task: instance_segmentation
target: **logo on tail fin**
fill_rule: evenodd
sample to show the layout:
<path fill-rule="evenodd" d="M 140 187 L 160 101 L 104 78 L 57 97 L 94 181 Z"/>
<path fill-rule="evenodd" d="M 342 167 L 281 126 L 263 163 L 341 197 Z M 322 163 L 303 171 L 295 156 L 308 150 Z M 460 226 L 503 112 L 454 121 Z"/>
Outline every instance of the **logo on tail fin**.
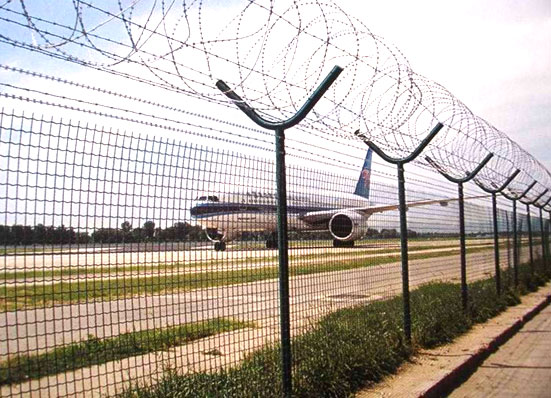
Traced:
<path fill-rule="evenodd" d="M 372 154 L 372 150 L 368 149 L 366 157 L 355 189 L 354 194 L 361 196 L 369 200 L 370 189 L 371 167 Z"/>

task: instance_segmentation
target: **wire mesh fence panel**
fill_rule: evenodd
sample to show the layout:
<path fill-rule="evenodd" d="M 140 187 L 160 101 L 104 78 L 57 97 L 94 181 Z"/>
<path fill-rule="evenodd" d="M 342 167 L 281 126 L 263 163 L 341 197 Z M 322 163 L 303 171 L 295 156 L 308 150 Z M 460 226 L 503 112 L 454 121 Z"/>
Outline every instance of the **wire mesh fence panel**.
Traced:
<path fill-rule="evenodd" d="M 465 208 L 467 243 L 467 277 L 469 281 L 473 281 L 481 279 L 490 278 L 495 275 L 495 269 L 493 245 L 493 227 L 492 216 L 489 198 L 484 200 L 488 206 L 475 205 L 470 203 L 466 203 Z"/>
<path fill-rule="evenodd" d="M 291 274 L 295 276 L 292 286 L 292 298 L 296 305 L 293 308 L 293 328 L 298 332 L 313 324 L 315 320 L 326 314 L 339 308 L 349 307 L 375 300 L 396 295 L 400 288 L 398 263 L 399 257 L 395 226 L 389 218 L 375 216 L 357 217 L 352 209 L 366 207 L 387 194 L 394 195 L 396 191 L 390 186 L 374 183 L 369 186 L 370 198 L 353 195 L 357 179 L 342 177 L 333 179 L 330 175 L 315 173 L 313 181 L 309 182 L 305 170 L 299 170 L 302 184 L 308 187 L 304 203 L 312 202 L 318 208 L 313 208 L 314 215 L 324 219 L 316 227 L 317 231 L 308 232 L 294 231 L 290 233 L 296 240 L 291 239 Z M 335 213 L 328 218 L 323 212 Z M 319 207 L 323 202 L 327 208 Z M 356 218 L 349 222 L 347 217 Z M 329 184 L 325 181 L 336 181 Z"/>
<path fill-rule="evenodd" d="M 0 391 L 1 397 L 130 396 L 144 387 L 169 385 L 188 396 L 264 396 L 320 395 L 311 385 L 326 386 L 309 376 L 355 352 L 370 311 L 393 302 L 395 309 L 369 321 L 381 338 L 363 348 L 403 347 L 401 360 L 409 355 L 412 319 L 420 307 L 410 306 L 410 291 L 447 285 L 463 305 L 458 284 L 497 277 L 496 263 L 504 273 L 503 288 L 513 288 L 542 266 L 551 267 L 549 210 L 551 175 L 538 161 L 492 125 L 475 115 L 444 87 L 413 71 L 404 55 L 331 0 L 259 0 L 238 2 L 68 1 L 45 5 L 22 0 L 0 5 L 0 48 L 6 58 L 0 65 L 3 106 L 0 116 Z M 349 396 L 352 390 L 326 390 L 328 396 Z M 493 211 L 497 193 L 497 243 L 495 247 Z"/>
<path fill-rule="evenodd" d="M 215 373 L 238 366 L 253 353 L 268 355 L 272 346 L 280 341 L 280 296 L 276 226 L 277 207 L 273 159 L 158 137 L 121 132 L 68 120 L 58 120 L 3 112 L 0 139 L 0 154 L 3 264 L 0 330 L 3 395 L 85 396 L 97 391 L 113 396 L 134 385 L 150 385 L 171 372 L 186 375 Z M 357 308 L 402 294 L 402 283 L 397 188 L 389 166 L 358 157 L 342 175 L 337 163 L 325 170 L 296 152 L 289 157 L 301 161 L 288 167 L 291 333 L 294 340 L 312 330 L 324 317 L 346 308 Z M 460 261 L 457 193 L 452 185 L 422 171 L 412 171 L 407 187 L 408 227 L 411 290 L 429 282 L 460 282 Z M 478 191 L 468 191 L 465 205 L 467 276 L 470 282 L 495 276 L 491 213 L 487 197 L 477 198 Z M 512 216 L 509 202 L 500 203 L 499 219 L 500 265 L 503 270 L 512 268 Z M 530 261 L 526 214 L 517 214 L 518 256 L 520 265 Z M 540 256 L 537 222 L 532 216 L 534 256 Z M 293 344 L 294 355 L 301 357 L 305 346 Z"/>
<path fill-rule="evenodd" d="M 452 198 L 450 202 L 445 201 L 420 207 L 413 207 L 408 209 L 409 250 L 411 262 L 411 270 L 410 277 L 412 289 L 422 284 L 435 281 L 459 283 L 460 277 L 459 242 L 459 227 L 457 193 L 456 187 L 446 181 L 431 180 L 429 184 L 426 176 L 407 173 L 411 176 L 407 186 L 407 202 L 421 202 L 448 198 Z"/>
<path fill-rule="evenodd" d="M 129 382 L 149 383 L 173 367 L 185 372 L 214 369 L 237 363 L 249 351 L 277 339 L 278 335 L 271 328 L 278 311 L 276 277 L 273 252 L 251 252 L 250 240 L 236 241 L 245 250 L 213 251 L 207 237 L 220 243 L 218 234 L 233 240 L 231 225 L 236 222 L 247 223 L 250 230 L 262 230 L 273 220 L 274 196 L 266 187 L 273 187 L 273 164 L 269 161 L 159 138 L 111 132 L 97 127 L 82 127 L 78 123 L 45 120 L 3 113 L 1 131 L 1 189 L 3 265 L 1 332 L 2 392 L 11 395 L 45 394 L 54 396 L 117 392 Z M 213 230 L 201 221 L 210 217 L 219 223 Z M 256 219 L 249 217 L 257 212 L 257 207 L 266 208 Z"/>
<path fill-rule="evenodd" d="M 517 260 L 518 265 L 529 261 L 528 233 L 527 230 L 527 222 L 526 215 L 519 209 L 517 204 Z"/>

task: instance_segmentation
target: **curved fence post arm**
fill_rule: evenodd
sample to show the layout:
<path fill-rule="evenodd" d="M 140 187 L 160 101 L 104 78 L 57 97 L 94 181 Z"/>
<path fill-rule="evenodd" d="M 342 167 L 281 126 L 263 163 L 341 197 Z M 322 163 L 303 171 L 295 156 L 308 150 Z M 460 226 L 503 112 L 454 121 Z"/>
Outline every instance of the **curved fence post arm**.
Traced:
<path fill-rule="evenodd" d="M 489 153 L 475 169 L 462 178 L 458 178 L 451 176 L 444 172 L 444 170 L 432 159 L 428 156 L 425 156 L 425 160 L 432 166 L 443 176 L 451 182 L 459 184 L 460 183 L 465 183 L 469 181 L 475 177 L 480 171 L 489 161 L 494 155 L 493 153 Z"/>
<path fill-rule="evenodd" d="M 281 354 L 282 376 L 282 395 L 286 398 L 290 398 L 292 394 L 292 368 L 290 298 L 289 269 L 288 242 L 287 201 L 285 155 L 285 130 L 297 124 L 310 112 L 343 70 L 340 66 L 335 66 L 318 87 L 293 116 L 286 120 L 278 122 L 269 121 L 263 118 L 224 82 L 220 79 L 215 86 L 220 90 L 242 111 L 254 122 L 260 126 L 270 130 L 275 130 L 276 175 L 277 201 L 277 236 L 279 260 L 279 283 L 280 317 Z"/>
<path fill-rule="evenodd" d="M 507 199 L 511 200 L 511 201 L 515 202 L 518 198 L 512 195 L 506 194 L 505 191 L 502 191 L 500 194 Z"/>
<path fill-rule="evenodd" d="M 520 172 L 520 169 L 518 169 L 506 179 L 506 180 L 499 188 L 492 190 L 484 186 L 480 181 L 475 178 L 474 180 L 475 184 L 476 184 L 484 191 L 491 194 L 496 194 L 502 192 L 513 180 Z"/>
<path fill-rule="evenodd" d="M 543 210 L 545 207 L 546 206 L 550 203 L 548 202 L 551 202 L 551 196 L 544 204 L 540 205 L 535 205 L 538 207 Z"/>
<path fill-rule="evenodd" d="M 531 189 L 536 185 L 537 181 L 535 181 L 529 185 L 523 193 L 519 196 L 511 195 L 507 194 L 503 191 L 502 193 L 501 191 L 501 195 L 508 199 L 512 201 L 516 201 L 522 199 L 528 192 Z"/>
<path fill-rule="evenodd" d="M 464 200 L 463 184 L 474 178 L 489 161 L 493 157 L 493 153 L 489 153 L 475 169 L 462 178 L 457 178 L 449 175 L 432 159 L 429 156 L 425 156 L 425 160 L 439 172 L 443 176 L 449 181 L 458 184 L 459 209 L 460 251 L 460 259 L 462 303 L 463 310 L 467 310 L 468 302 L 468 296 L 466 260 L 466 240 L 465 223 Z M 499 283 L 499 277 L 496 273 L 496 278 L 498 286 L 498 294 L 500 290 Z M 496 213 L 493 214 L 496 218 Z"/>
<path fill-rule="evenodd" d="M 390 157 L 381 150 L 378 145 L 367 139 L 367 137 L 358 130 L 353 133 L 365 142 L 367 146 L 371 149 L 384 160 L 390 163 L 397 165 L 398 191 L 400 222 L 401 263 L 402 271 L 403 319 L 404 317 L 404 334 L 407 342 L 411 345 L 411 318 L 410 307 L 409 284 L 408 248 L 407 229 L 407 217 L 406 213 L 407 209 L 406 202 L 405 187 L 404 164 L 414 160 L 436 136 L 440 130 L 444 127 L 442 123 L 438 122 L 416 148 L 406 157 L 399 159 Z"/>
<path fill-rule="evenodd" d="M 313 108 L 322 97 L 332 84 L 338 77 L 343 70 L 340 66 L 334 66 L 330 72 L 299 110 L 293 116 L 286 120 L 278 122 L 269 121 L 263 118 L 251 107 L 222 80 L 217 80 L 216 87 L 222 92 L 241 110 L 252 120 L 261 127 L 272 130 L 281 129 L 285 130 L 299 123 Z"/>
<path fill-rule="evenodd" d="M 545 189 L 541 194 L 536 197 L 533 201 L 527 202 L 521 200 L 521 202 L 527 205 L 533 205 L 546 194 L 549 190 L 550 189 Z"/>
<path fill-rule="evenodd" d="M 396 164 L 400 163 L 404 164 L 409 162 L 415 159 L 435 137 L 442 128 L 444 127 L 442 123 L 439 122 L 412 152 L 412 153 L 405 157 L 400 159 L 390 157 L 383 152 L 376 144 L 369 140 L 368 140 L 366 136 L 358 130 L 353 133 L 360 138 L 378 155 L 384 160 L 390 163 Z"/>
<path fill-rule="evenodd" d="M 530 190 L 537 184 L 537 181 L 535 179 L 534 182 L 529 185 L 526 189 L 517 199 L 520 200 L 525 197 Z"/>

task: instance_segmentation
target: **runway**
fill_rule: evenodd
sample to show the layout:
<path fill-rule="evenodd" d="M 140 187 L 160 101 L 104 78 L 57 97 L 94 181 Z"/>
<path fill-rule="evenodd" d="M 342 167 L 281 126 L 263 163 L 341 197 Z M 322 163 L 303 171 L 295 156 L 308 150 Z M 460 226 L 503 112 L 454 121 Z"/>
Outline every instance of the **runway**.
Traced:
<path fill-rule="evenodd" d="M 36 254 L 30 253 L 18 253 L 2 256 L 1 261 L 3 271 L 7 272 L 24 271 L 52 271 L 64 268 L 123 267 L 131 267 L 140 265 L 149 266 L 180 263 L 188 265 L 216 263 L 233 263 L 268 258 L 277 256 L 277 250 L 269 249 L 263 249 L 261 243 L 254 243 L 228 244 L 228 250 L 223 252 L 212 250 L 210 244 L 199 247 L 187 245 L 171 245 L 161 246 L 145 245 L 140 249 L 139 245 L 133 244 L 127 247 L 117 245 L 109 247 L 99 246 L 95 247 L 73 248 L 69 247 L 54 251 L 40 251 Z M 320 244 L 312 245 L 307 242 L 291 243 L 290 255 L 301 256 L 327 254 L 343 254 L 375 251 L 383 249 L 394 249 L 399 250 L 399 240 L 389 241 L 372 241 L 368 243 L 361 243 L 352 248 L 337 248 Z M 413 249 L 418 246 L 450 246 L 457 244 L 458 240 L 422 240 L 410 242 L 409 247 Z M 490 239 L 475 239 L 473 245 L 493 244 Z"/>
<path fill-rule="evenodd" d="M 173 293 L 81 303 L 59 305 L 0 313 L 0 356 L 4 358 L 19 353 L 35 353 L 50 350 L 54 347 L 84 340 L 90 335 L 100 338 L 115 336 L 122 333 L 163 327 L 223 317 L 256 322 L 259 341 L 250 343 L 254 346 L 276 338 L 279 312 L 279 294 L 278 279 L 272 278 L 244 284 L 237 280 L 230 281 L 229 285 Z M 322 261 L 329 263 L 343 260 L 358 263 L 359 268 L 317 273 L 292 277 L 290 281 L 291 297 L 292 333 L 298 333 L 321 316 L 336 309 L 394 296 L 401 293 L 401 270 L 399 261 L 378 265 L 370 265 L 370 259 L 389 254 L 369 254 L 369 248 L 345 249 L 317 248 L 303 251 L 301 255 L 291 256 L 290 266 L 305 266 Z M 459 282 L 460 275 L 459 254 L 410 261 L 410 287 L 436 280 Z M 233 259 L 257 259 L 258 263 L 251 263 L 247 267 L 262 267 L 274 263 L 266 260 L 267 256 L 273 257 L 275 251 L 261 250 L 231 250 L 220 252 L 202 250 L 196 256 L 214 259 L 219 258 L 223 265 L 231 266 Z M 468 279 L 473 280 L 492 276 L 494 272 L 493 249 L 468 254 Z M 209 364 L 208 360 L 190 344 L 185 358 L 174 358 L 188 367 Z M 221 340 L 212 340 L 220 351 L 243 355 L 241 344 L 233 343 L 226 337 Z M 159 372 L 158 365 L 151 364 L 138 371 L 130 358 L 119 363 L 127 373 Z M 30 391 L 42 385 L 46 396 L 52 394 L 48 382 L 37 380 L 24 383 L 18 389 Z M 100 379 L 86 381 L 75 379 L 72 387 L 68 391 L 87 391 L 91 383 L 101 385 Z M 504 269 L 510 261 L 508 251 L 501 249 L 501 264 Z M 134 256 L 142 253 L 109 253 L 110 256 Z M 527 261 L 527 250 L 521 250 L 521 261 Z M 443 244 L 436 242 L 434 250 L 449 250 L 440 248 Z M 2 388 L 2 396 L 10 390 L 8 385 Z M 184 253 L 185 257 L 194 259 L 194 253 Z M 443 241 L 448 246 L 455 241 Z M 61 395 L 57 389 L 55 395 Z"/>

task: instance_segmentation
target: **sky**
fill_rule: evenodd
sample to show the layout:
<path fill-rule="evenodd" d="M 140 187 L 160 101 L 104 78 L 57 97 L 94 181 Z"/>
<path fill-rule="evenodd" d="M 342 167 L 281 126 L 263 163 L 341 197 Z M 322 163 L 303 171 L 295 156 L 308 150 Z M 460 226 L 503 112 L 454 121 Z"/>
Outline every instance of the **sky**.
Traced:
<path fill-rule="evenodd" d="M 365 24 L 372 32 L 401 51 L 414 71 L 444 86 L 475 113 L 505 133 L 551 170 L 551 154 L 549 150 L 551 115 L 551 2 L 543 0 L 507 1 L 488 0 L 482 1 L 389 0 L 379 1 L 334 0 L 338 5 Z M 261 132 L 234 107 L 215 113 L 205 107 L 205 103 L 190 97 L 182 102 L 182 96 L 149 87 L 119 79 L 72 64 L 3 45 L 0 49 L 4 51 L 1 63 L 47 73 L 55 76 L 144 98 L 237 123 L 246 128 L 223 125 L 224 129 L 262 140 L 249 143 L 273 150 L 271 133 Z M 168 119 L 164 124 L 181 130 L 165 130 L 165 137 L 186 140 L 209 147 L 217 143 L 226 151 L 248 150 L 256 156 L 271 159 L 271 152 L 258 152 L 252 146 L 248 149 L 230 142 L 216 130 L 222 124 L 202 117 L 186 115 L 187 126 L 170 120 L 183 117 L 181 113 L 155 108 L 148 104 L 122 101 L 120 97 L 111 97 L 75 87 L 0 70 L 0 82 L 7 82 L 88 102 L 79 106 L 103 112 L 115 112 L 104 106 L 127 107 L 142 114 L 159 112 Z M 318 137 L 301 138 L 300 130 L 287 144 L 305 147 L 316 157 L 321 146 L 328 158 L 325 165 L 321 159 L 316 165 L 319 170 L 348 174 L 354 178 L 365 154 L 365 145 L 354 149 L 354 160 L 337 170 L 334 159 L 340 160 L 351 149 L 334 141 L 319 142 Z M 85 114 L 43 105 L 11 101 L 28 113 L 55 114 L 83 124 L 100 120 L 97 114 Z M 226 22 L 224 7 L 241 9 L 243 2 L 235 1 L 227 2 L 217 1 L 211 15 L 204 14 L 202 18 L 212 18 L 209 26 L 217 27 Z M 102 119 L 102 123 L 122 131 L 139 127 L 138 133 L 163 134 L 162 129 L 129 124 L 126 119 Z M 381 178 L 394 181 L 395 170 L 379 161 L 375 166 Z M 59 16 L 49 7 L 40 10 L 40 3 L 24 2 L 38 8 L 33 11 L 54 20 Z M 218 69 L 212 65 L 217 78 L 231 78 L 235 71 L 225 69 L 223 62 Z M 92 26 L 99 23 L 96 33 L 111 34 L 109 25 L 102 25 L 99 17 L 97 21 L 87 21 Z M 85 57 L 97 57 L 96 53 L 74 47 L 69 49 Z M 0 24 L 0 34 L 14 35 L 11 27 Z M 40 98 L 64 104 L 62 97 L 51 98 L 40 93 Z M 286 45 L 287 41 L 277 42 L 280 36 L 272 35 L 273 45 Z M 204 61 L 190 58 L 188 62 L 194 66 Z M 147 50 L 160 44 L 150 39 Z M 263 28 L 260 20 L 259 25 L 246 27 L 251 30 Z M 19 90 L 14 93 L 31 96 L 36 95 Z M 250 48 L 252 53 L 258 49 L 253 41 Z M 454 188 L 447 185 L 450 191 L 445 195 L 453 195 Z M 60 6 L 59 18 L 66 21 Z M 2 97 L 3 107 L 11 102 Z M 135 18 L 143 21 L 147 13 Z M 117 39 L 125 36 L 119 29 Z M 2 86 L 0 92 L 13 90 Z M 72 2 L 68 2 L 67 10 L 71 10 Z M 127 69 L 136 74 L 143 73 L 132 69 Z M 137 4 L 153 4 L 144 1 Z M 138 117 L 133 113 L 125 116 Z M 97 40 L 98 45 L 107 45 Z"/>
<path fill-rule="evenodd" d="M 375 33 L 383 36 L 386 42 L 392 43 L 403 52 L 413 70 L 444 86 L 475 113 L 509 136 L 544 165 L 547 169 L 551 171 L 551 152 L 548 147 L 551 140 L 551 11 L 551 0 L 465 0 L 459 1 L 443 0 L 391 0 L 369 1 L 337 0 L 338 4 L 361 20 Z"/>
<path fill-rule="evenodd" d="M 444 86 L 475 113 L 506 134 L 539 160 L 547 169 L 551 171 L 551 154 L 542 143 L 550 139 L 551 103 L 551 2 L 547 0 L 489 0 L 479 1 L 397 0 L 373 1 L 335 0 L 336 4 L 365 24 L 373 33 L 382 37 L 385 42 L 392 44 L 403 53 L 414 71 Z M 57 61 L 41 57 L 39 62 L 22 59 L 24 51 L 19 51 L 11 59 L 9 47 L 5 47 L 4 62 L 24 67 L 40 65 L 40 69 L 77 80 L 90 79 L 90 70 L 80 71 L 74 64 L 65 63 L 61 71 Z M 204 26 L 218 27 L 230 21 L 223 9 L 243 9 L 244 1 L 233 0 L 229 1 L 204 1 L 211 13 L 203 11 Z M 65 22 L 74 19 L 73 2 L 59 2 L 59 8 L 45 7 L 39 3 L 25 2 L 27 9 L 48 19 Z M 124 36 L 124 29 L 109 30 L 112 24 L 101 25 L 104 15 L 87 10 L 84 15 L 87 27 L 101 23 L 93 33 L 114 35 L 118 39 Z M 133 16 L 139 22 L 146 21 L 152 2 L 139 0 Z M 213 67 L 214 78 L 229 78 L 237 74 L 223 63 L 221 68 Z M 190 55 L 184 61 L 203 70 L 205 64 Z M 249 21 L 238 31 L 261 29 Z M 125 90 L 128 83 L 118 83 L 113 80 L 108 85 Z M 161 45 L 150 38 L 146 51 Z M 211 47 L 223 52 L 234 50 L 234 46 Z M 8 35 L 14 36 L 14 26 L 5 24 L 1 31 L 9 28 Z M 273 45 L 278 46 L 277 40 L 288 43 L 276 34 L 272 34 Z M 250 45 L 252 54 L 256 49 L 254 40 L 243 45 Z M 180 37 L 187 32 L 183 29 L 174 35 Z M 93 43 L 105 47 L 107 43 L 98 41 Z M 182 26 L 181 21 L 173 21 L 174 26 Z M 77 46 L 72 46 L 69 51 L 80 51 Z M 93 82 L 101 85 L 106 82 L 99 79 Z M 99 62 L 110 61 L 101 57 L 97 57 Z M 237 22 L 230 24 L 231 28 L 238 26 Z M 84 58 L 97 56 L 92 53 Z M 32 41 L 41 39 L 33 36 Z M 22 28 L 22 34 L 29 34 Z M 159 53 L 166 49 L 159 47 Z"/>
<path fill-rule="evenodd" d="M 370 1 L 335 0 L 336 4 L 365 24 L 375 34 L 401 51 L 414 71 L 444 86 L 472 110 L 518 143 L 546 167 L 551 170 L 551 154 L 545 145 L 551 138 L 548 127 L 551 121 L 551 95 L 548 89 L 551 85 L 551 2 L 543 0 L 511 1 L 504 0 L 466 1 L 400 0 Z M 121 79 L 115 79 L 72 64 L 41 56 L 21 50 L 16 51 L 4 45 L 4 63 L 45 72 L 61 77 L 147 98 L 209 114 L 202 102 L 191 98 L 184 104 L 181 97 L 169 92 L 144 91 L 143 87 Z M 205 1 L 204 5 L 213 5 L 211 14 L 205 12 L 202 16 L 205 26 L 217 28 L 229 22 L 232 29 L 239 25 L 226 17 L 232 12 L 223 12 L 224 8 L 241 10 L 245 1 Z M 29 10 L 50 19 L 65 22 L 71 18 L 72 2 L 66 1 L 55 10 L 29 1 L 25 2 Z M 63 96 L 89 100 L 87 107 L 99 109 L 93 102 L 117 107 L 125 101 L 88 92 L 84 98 L 74 87 L 64 86 Z M 94 32 L 105 36 L 113 34 L 109 24 L 102 25 L 103 15 L 87 11 L 85 22 L 90 26 L 99 25 Z M 21 85 L 49 92 L 58 92 L 53 83 L 15 75 Z M 134 16 L 136 21 L 145 21 L 148 16 L 147 9 L 153 2 L 140 0 Z M 214 115 L 249 126 L 251 122 L 238 112 L 230 114 L 225 111 Z M 214 78 L 230 79 L 237 74 L 222 63 L 220 68 L 213 67 Z M 97 53 L 69 46 L 69 50 L 89 58 L 97 57 Z M 25 111 L 30 112 L 41 107 L 47 115 L 53 109 L 35 104 L 25 104 Z M 144 112 L 156 112 L 149 105 L 133 104 L 134 110 Z M 110 125 L 124 129 L 129 124 L 124 120 L 110 120 Z M 336 153 L 348 151 L 330 142 L 323 145 Z M 252 31 L 263 28 L 261 19 L 256 24 L 242 24 Z M 193 57 L 182 58 L 194 67 L 204 61 Z M 0 25 L 0 33 L 13 34 L 13 26 Z M 279 39 L 285 46 L 287 42 L 274 33 L 271 44 L 277 47 Z M 0 70 L 0 81 L 12 79 L 14 75 Z M 149 50 L 161 44 L 151 38 L 144 49 Z M 357 157 L 361 163 L 365 149 L 360 146 Z M 125 36 L 120 28 L 113 37 L 119 39 Z M 269 136 L 261 136 L 255 131 L 250 134 L 263 138 L 269 144 Z M 220 50 L 229 53 L 235 48 L 220 46 Z M 209 145 L 207 141 L 195 136 L 192 140 Z M 258 49 L 254 41 L 249 43 L 252 53 Z M 209 123 L 198 117 L 195 124 Z M 95 44 L 106 47 L 107 43 L 96 40 Z M 67 117 L 71 112 L 63 110 L 63 116 Z M 29 34 L 22 28 L 22 35 Z M 74 117 L 84 119 L 83 114 Z M 35 42 L 40 37 L 31 37 Z M 143 73 L 130 69 L 135 74 Z M 346 80 L 341 76 L 339 82 Z"/>

